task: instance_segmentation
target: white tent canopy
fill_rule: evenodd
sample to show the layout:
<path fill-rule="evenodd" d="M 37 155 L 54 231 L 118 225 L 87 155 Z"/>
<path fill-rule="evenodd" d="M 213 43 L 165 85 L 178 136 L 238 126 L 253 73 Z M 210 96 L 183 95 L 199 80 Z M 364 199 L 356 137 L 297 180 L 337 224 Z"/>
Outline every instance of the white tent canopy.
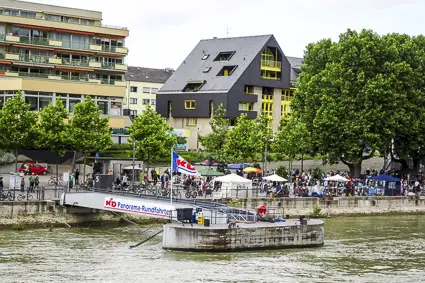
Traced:
<path fill-rule="evenodd" d="M 348 182 L 351 180 L 344 178 L 346 177 L 343 177 L 338 174 L 330 177 L 328 177 L 323 180 L 328 181 L 344 182 Z"/>
<path fill-rule="evenodd" d="M 247 198 L 252 196 L 252 181 L 235 174 L 228 174 L 230 175 L 221 176 L 213 179 L 211 182 L 215 183 L 216 182 L 221 182 L 221 187 L 218 191 L 213 193 L 213 199 L 232 198 Z"/>
<path fill-rule="evenodd" d="M 125 170 L 133 170 L 133 166 L 128 166 L 121 169 Z M 142 167 L 138 167 L 137 164 L 134 168 L 134 170 L 143 170 L 143 168 Z"/>
<path fill-rule="evenodd" d="M 273 174 L 273 175 L 261 178 L 264 180 L 275 182 L 287 182 L 288 180 L 277 175 L 278 174 Z"/>
<path fill-rule="evenodd" d="M 252 181 L 248 179 L 247 179 L 235 174 L 227 174 L 229 175 L 222 176 L 215 178 L 212 180 L 213 182 L 232 183 L 247 183 L 245 184 L 252 183 Z"/>

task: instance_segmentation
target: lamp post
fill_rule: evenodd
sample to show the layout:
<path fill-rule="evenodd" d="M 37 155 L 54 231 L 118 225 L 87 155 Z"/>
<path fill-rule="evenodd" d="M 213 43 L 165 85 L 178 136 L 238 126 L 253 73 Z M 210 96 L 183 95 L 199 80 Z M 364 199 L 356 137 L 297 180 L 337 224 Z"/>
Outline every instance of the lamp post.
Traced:
<path fill-rule="evenodd" d="M 132 180 L 131 185 L 133 189 L 134 187 L 135 171 L 135 156 L 136 142 L 137 141 L 133 140 L 133 152 L 132 161 L 133 165 L 132 172 Z"/>

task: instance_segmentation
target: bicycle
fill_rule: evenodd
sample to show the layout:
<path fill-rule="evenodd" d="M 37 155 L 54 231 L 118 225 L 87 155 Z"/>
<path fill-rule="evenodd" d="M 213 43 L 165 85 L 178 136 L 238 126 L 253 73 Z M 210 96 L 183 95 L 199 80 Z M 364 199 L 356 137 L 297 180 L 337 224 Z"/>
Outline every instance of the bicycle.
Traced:
<path fill-rule="evenodd" d="M 31 194 L 27 193 L 26 194 L 21 192 L 21 193 L 18 194 L 17 199 L 19 201 L 28 200 L 32 200 L 33 198 L 33 196 Z"/>
<path fill-rule="evenodd" d="M 56 178 L 55 176 L 51 176 L 49 180 L 48 179 L 48 184 L 51 186 L 57 185 L 61 186 L 65 185 L 64 184 L 63 180 L 61 176 L 59 176 L 59 182 L 56 182 Z"/>
<path fill-rule="evenodd" d="M 14 200 L 14 196 L 13 195 L 10 191 L 5 194 L 3 191 L 0 194 L 0 201 L 2 201 L 7 200 L 12 201 Z"/>

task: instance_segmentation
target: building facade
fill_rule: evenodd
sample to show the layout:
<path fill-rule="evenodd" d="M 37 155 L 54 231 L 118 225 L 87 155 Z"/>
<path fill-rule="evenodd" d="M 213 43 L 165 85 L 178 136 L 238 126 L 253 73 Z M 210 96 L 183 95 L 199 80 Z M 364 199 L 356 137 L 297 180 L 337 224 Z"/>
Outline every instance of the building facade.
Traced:
<path fill-rule="evenodd" d="M 169 78 L 173 74 L 174 70 L 170 69 L 158 69 L 138 67 L 132 67 L 130 66 L 125 76 L 127 90 L 126 93 L 126 97 L 124 101 L 124 108 L 132 120 L 138 115 L 142 114 L 148 105 L 151 105 L 153 109 L 156 109 L 156 96 L 159 90 Z"/>
<path fill-rule="evenodd" d="M 216 108 L 222 104 L 226 110 L 230 125 L 234 125 L 236 118 L 244 113 L 250 118 L 255 119 L 260 112 L 267 114 L 271 119 L 272 130 L 277 131 L 282 115 L 290 113 L 289 101 L 293 92 L 291 80 L 294 71 L 273 35 L 227 38 L 216 38 L 205 40 L 201 40 L 161 89 L 157 97 L 157 111 L 168 120 L 169 125 L 175 128 L 188 130 L 188 149 L 196 149 L 200 146 L 198 137 L 209 133 L 211 129 L 209 122 Z"/>
<path fill-rule="evenodd" d="M 83 100 L 84 95 L 91 95 L 104 115 L 110 115 L 110 127 L 114 129 L 125 128 L 129 123 L 129 118 L 123 115 L 123 105 L 126 92 L 126 84 L 123 77 L 128 68 L 124 63 L 128 50 L 125 46 L 125 40 L 130 32 L 125 28 L 102 25 L 102 13 L 100 12 L 11 0 L 0 0 L 0 105 L 20 90 L 33 111 L 37 111 L 60 98 L 71 115 L 76 104 Z"/>

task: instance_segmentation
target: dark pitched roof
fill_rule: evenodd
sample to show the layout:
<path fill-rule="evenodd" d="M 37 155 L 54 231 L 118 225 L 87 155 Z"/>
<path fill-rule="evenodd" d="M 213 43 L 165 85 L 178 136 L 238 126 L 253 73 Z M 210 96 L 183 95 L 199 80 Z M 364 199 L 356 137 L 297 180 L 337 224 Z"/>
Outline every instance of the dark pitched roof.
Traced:
<path fill-rule="evenodd" d="M 215 38 L 200 41 L 161 89 L 159 93 L 171 93 L 182 92 L 188 82 L 201 81 L 206 81 L 199 92 L 228 92 L 238 80 L 245 70 L 255 58 L 265 45 L 274 35 L 262 35 L 260 36 L 254 36 L 227 38 Z M 216 76 L 224 66 L 234 66 L 237 65 L 231 76 Z M 234 52 L 229 61 L 213 61 L 220 52 Z M 206 60 L 202 60 L 202 56 L 209 54 L 209 56 Z M 207 72 L 203 71 L 210 67 L 212 68 Z"/>
<path fill-rule="evenodd" d="M 298 76 L 301 71 L 301 67 L 304 63 L 304 62 L 303 58 L 295 57 L 287 57 L 288 60 L 291 66 L 291 76 L 290 81 L 291 83 L 295 83 Z"/>
<path fill-rule="evenodd" d="M 146 82 L 157 83 L 165 83 L 170 77 L 173 74 L 174 70 L 170 69 L 158 69 L 139 67 L 133 67 L 129 66 L 127 72 L 125 76 L 125 80 L 130 81 Z"/>

